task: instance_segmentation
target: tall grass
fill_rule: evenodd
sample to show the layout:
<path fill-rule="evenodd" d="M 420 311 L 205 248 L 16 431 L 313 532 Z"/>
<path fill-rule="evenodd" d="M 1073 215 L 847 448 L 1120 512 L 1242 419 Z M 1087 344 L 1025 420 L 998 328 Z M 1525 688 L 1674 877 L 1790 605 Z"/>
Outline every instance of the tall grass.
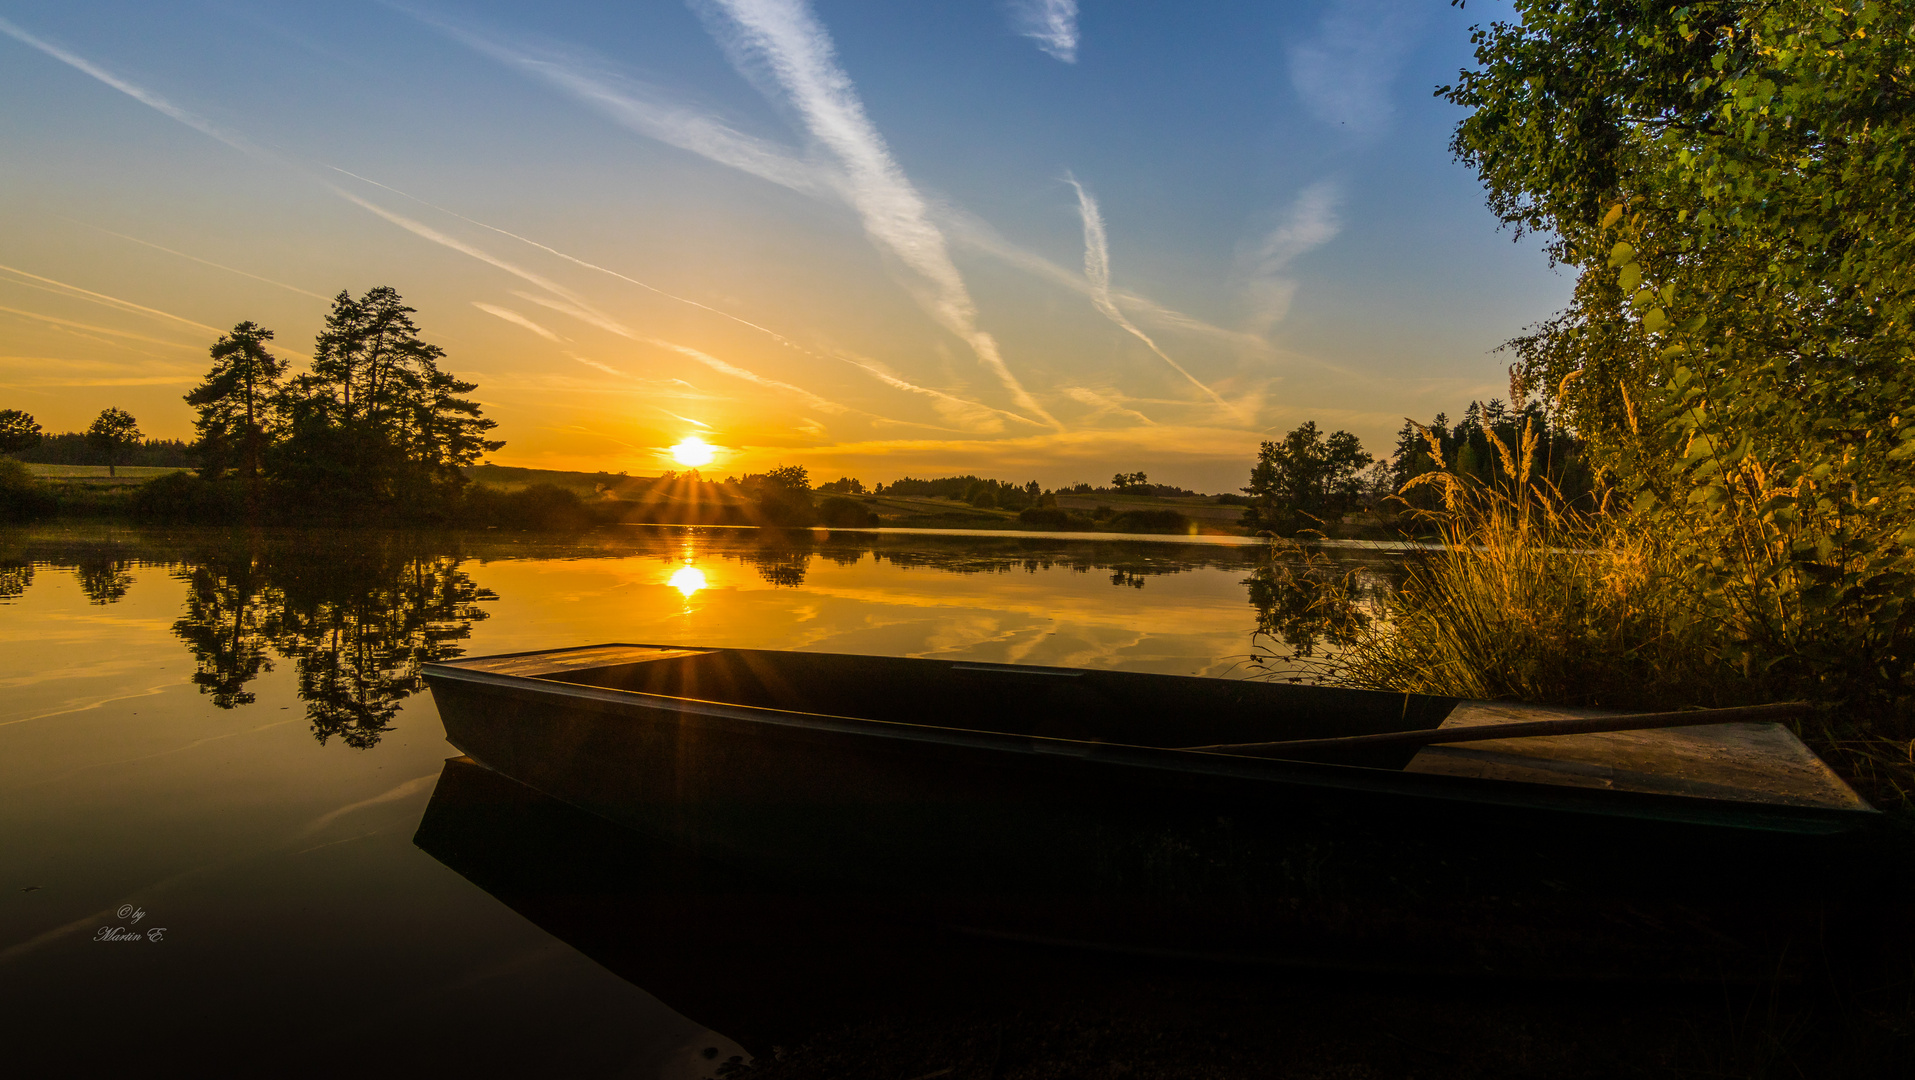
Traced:
<path fill-rule="evenodd" d="M 1619 527 L 1603 514 L 1578 512 L 1535 470 L 1536 434 L 1527 427 L 1515 449 L 1489 435 L 1502 467 L 1500 481 L 1481 481 L 1444 470 L 1421 475 L 1411 482 L 1441 487 L 1444 508 L 1423 514 L 1437 527 L 1443 546 L 1414 565 L 1388 604 L 1388 612 L 1345 652 L 1339 680 L 1348 685 L 1468 697 L 1624 708 L 1740 704 L 1755 690 L 1727 666 L 1656 538 Z"/>
<path fill-rule="evenodd" d="M 1327 662 L 1318 661 L 1315 681 L 1391 691 L 1579 706 L 1653 710 L 1748 704 L 1814 692 L 1815 686 L 1775 677 L 1779 665 L 1752 663 L 1748 635 L 1699 588 L 1681 537 L 1658 536 L 1625 514 L 1576 511 L 1535 467 L 1536 436 L 1526 429 L 1516 447 L 1490 436 L 1502 467 L 1498 479 L 1486 482 L 1441 469 L 1411 481 L 1441 487 L 1442 509 L 1422 513 L 1438 530 L 1442 545 L 1410 566 L 1404 582 L 1383 598 L 1323 587 L 1317 574 L 1308 600 L 1320 619 L 1330 620 L 1338 606 L 1371 608 L 1370 617 L 1345 621 L 1351 635 Z M 1824 708 L 1795 729 L 1826 761 L 1878 805 L 1915 810 L 1915 723 L 1904 717 L 1861 717 L 1841 708 Z"/>

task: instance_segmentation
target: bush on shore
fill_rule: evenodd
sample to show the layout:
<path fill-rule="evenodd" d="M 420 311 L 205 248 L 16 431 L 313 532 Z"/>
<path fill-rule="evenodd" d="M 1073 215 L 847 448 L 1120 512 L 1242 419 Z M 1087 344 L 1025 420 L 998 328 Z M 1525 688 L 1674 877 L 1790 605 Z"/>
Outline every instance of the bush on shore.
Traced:
<path fill-rule="evenodd" d="M 1030 528 L 1058 531 L 1080 531 L 1092 529 L 1096 525 L 1091 519 L 1079 513 L 1054 506 L 1035 506 L 1023 509 L 1018 516 L 1019 523 Z"/>
<path fill-rule="evenodd" d="M 1194 532 L 1190 519 L 1178 511 L 1161 509 L 1147 510 L 1126 510 L 1113 514 L 1103 523 L 1103 527 L 1111 531 L 1141 533 L 1154 533 L 1177 534 Z"/>
<path fill-rule="evenodd" d="M 516 491 L 507 491 L 484 485 L 470 485 L 453 515 L 457 523 L 473 527 L 496 527 L 527 531 L 579 531 L 600 523 L 600 519 L 575 491 L 549 483 L 537 483 Z"/>
<path fill-rule="evenodd" d="M 818 519 L 824 526 L 840 528 L 859 528 L 877 526 L 880 518 L 859 500 L 841 496 L 834 496 L 824 500 L 818 509 Z"/>
<path fill-rule="evenodd" d="M 52 514 L 57 507 L 57 501 L 21 462 L 10 458 L 0 458 L 0 522 L 24 522 Z"/>
<path fill-rule="evenodd" d="M 128 506 L 133 515 L 139 518 L 173 524 L 205 524 L 224 523 L 244 516 L 245 494 L 235 482 L 209 480 L 194 473 L 178 472 L 157 477 L 140 485 L 133 491 Z"/>

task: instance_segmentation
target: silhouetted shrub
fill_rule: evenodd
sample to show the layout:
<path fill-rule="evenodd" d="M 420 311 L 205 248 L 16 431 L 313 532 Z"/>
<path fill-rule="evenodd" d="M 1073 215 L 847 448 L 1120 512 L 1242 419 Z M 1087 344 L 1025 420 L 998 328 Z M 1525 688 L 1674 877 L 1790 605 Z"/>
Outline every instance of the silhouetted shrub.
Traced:
<path fill-rule="evenodd" d="M 1183 514 L 1170 510 L 1129 510 L 1111 515 L 1104 523 L 1105 527 L 1113 531 L 1144 533 L 1187 533 L 1192 531 L 1190 520 Z"/>
<path fill-rule="evenodd" d="M 827 527 L 854 528 L 876 526 L 879 521 L 878 516 L 857 500 L 841 496 L 824 499 L 818 510 L 819 521 Z"/>
<path fill-rule="evenodd" d="M 1080 514 L 1053 506 L 1028 507 L 1018 514 L 1019 523 L 1032 528 L 1054 530 L 1087 530 L 1093 526 L 1093 521 Z"/>
<path fill-rule="evenodd" d="M 570 531 L 586 529 L 597 523 L 592 511 L 575 491 L 550 483 L 538 483 L 510 492 L 484 485 L 473 485 L 467 489 L 459 517 L 466 525 L 538 531 Z"/>
<path fill-rule="evenodd" d="M 56 504 L 53 495 L 42 486 L 21 462 L 8 458 L 0 458 L 0 521 L 11 522 L 27 521 L 52 513 Z"/>
<path fill-rule="evenodd" d="M 211 481 L 191 472 L 178 472 L 157 477 L 138 486 L 131 496 L 130 509 L 135 516 L 152 520 L 177 523 L 220 523 L 237 516 L 243 505 L 243 497 L 235 485 L 229 482 Z"/>

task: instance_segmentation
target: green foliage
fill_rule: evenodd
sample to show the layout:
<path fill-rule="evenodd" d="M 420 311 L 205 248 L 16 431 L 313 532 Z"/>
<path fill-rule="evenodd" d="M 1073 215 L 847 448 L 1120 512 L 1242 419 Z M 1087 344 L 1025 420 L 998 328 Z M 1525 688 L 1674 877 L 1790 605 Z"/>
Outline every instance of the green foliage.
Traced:
<path fill-rule="evenodd" d="M 1731 635 L 1733 661 L 1772 696 L 1808 695 L 1845 704 L 1849 713 L 1906 725 L 1915 635 L 1915 430 L 1903 414 L 1915 397 L 1915 176 L 1915 7 L 1869 2 L 1848 6 L 1810 0 L 1673 5 L 1604 0 L 1517 0 L 1522 22 L 1478 31 L 1477 68 L 1444 92 L 1472 112 L 1458 128 L 1453 147 L 1484 176 L 1492 209 L 1511 225 L 1552 234 L 1551 253 L 1580 271 L 1571 308 L 1514 344 L 1526 379 L 1549 388 L 1617 483 L 1629 531 L 1669 543 L 1695 608 L 1684 617 Z"/>
<path fill-rule="evenodd" d="M 1518 478 L 1510 476 L 1492 445 L 1519 446 L 1528 431 L 1538 438 L 1538 451 L 1532 458 L 1533 475 L 1521 479 L 1525 483 L 1544 482 L 1569 504 L 1586 511 L 1596 509 L 1596 476 L 1587 461 L 1582 439 L 1552 418 L 1539 401 L 1529 400 L 1519 409 L 1512 409 L 1496 398 L 1486 404 L 1471 402 L 1461 421 L 1452 426 L 1444 413 L 1426 425 L 1405 421 L 1391 457 L 1382 467 L 1384 494 L 1398 497 L 1387 501 L 1417 512 L 1439 509 L 1440 493 L 1433 487 L 1412 484 L 1419 476 L 1442 469 L 1515 493 Z"/>
<path fill-rule="evenodd" d="M 98 458 L 109 467 L 109 476 L 116 475 L 117 466 L 126 464 L 144 439 L 135 420 L 129 413 L 117 408 L 109 407 L 101 412 L 89 427 L 85 435 L 88 446 Z"/>
<path fill-rule="evenodd" d="M 1288 536 L 1301 529 L 1334 523 L 1357 506 L 1363 487 L 1359 473 L 1374 461 L 1354 435 L 1341 430 L 1324 439 L 1313 420 L 1291 431 L 1281 443 L 1264 441 L 1245 492 L 1252 498 L 1243 519 L 1246 526 Z"/>
<path fill-rule="evenodd" d="M 816 490 L 821 493 L 844 495 L 860 495 L 868 493 L 862 482 L 854 478 L 842 477 L 838 480 L 819 485 Z"/>
<path fill-rule="evenodd" d="M 1126 491 L 1132 488 L 1143 488 L 1148 486 L 1148 479 L 1146 474 L 1140 471 L 1131 473 L 1118 473 L 1113 476 L 1112 487 L 1120 491 Z"/>
<path fill-rule="evenodd" d="M 267 438 L 266 426 L 288 362 L 267 352 L 263 344 L 273 338 L 273 332 L 248 321 L 237 324 L 229 335 L 222 336 L 209 350 L 214 363 L 204 382 L 185 396 L 185 401 L 196 410 L 195 428 L 199 436 L 195 449 L 200 461 L 201 476 L 216 481 L 231 469 L 252 481 L 259 478 Z"/>
<path fill-rule="evenodd" d="M 39 444 L 42 438 L 41 428 L 31 415 L 21 410 L 7 409 L 0 411 L 0 454 L 12 455 L 30 449 Z"/>
<path fill-rule="evenodd" d="M 0 458 L 0 522 L 10 523 L 27 521 L 50 514 L 56 509 L 56 500 L 22 463 L 10 458 Z"/>

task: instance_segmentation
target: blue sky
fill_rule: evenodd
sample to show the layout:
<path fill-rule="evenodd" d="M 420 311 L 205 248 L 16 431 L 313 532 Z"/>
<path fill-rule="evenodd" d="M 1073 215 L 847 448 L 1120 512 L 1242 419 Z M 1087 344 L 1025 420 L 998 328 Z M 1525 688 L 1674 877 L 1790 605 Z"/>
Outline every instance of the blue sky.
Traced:
<path fill-rule="evenodd" d="M 1505 391 L 1500 342 L 1565 304 L 1571 279 L 1550 269 L 1537 243 L 1497 231 L 1473 175 L 1450 160 L 1446 143 L 1459 112 L 1430 94 L 1468 61 L 1468 27 L 1505 9 L 1419 0 L 1228 4 L 814 2 L 747 0 L 602 4 L 0 4 L 0 407 L 26 408 L 51 429 L 77 428 L 108 404 L 131 409 L 149 434 L 187 436 L 191 415 L 179 399 L 203 371 L 212 336 L 244 318 L 267 324 L 297 364 L 337 290 L 393 284 L 501 424 L 503 463 L 658 471 L 663 448 L 696 433 L 725 448 L 721 470 L 790 463 L 877 480 L 962 470 L 1061 484 L 1127 470 L 1210 491 L 1240 487 L 1258 443 L 1308 419 L 1354 431 L 1379 452 L 1406 415 L 1426 418 Z"/>

